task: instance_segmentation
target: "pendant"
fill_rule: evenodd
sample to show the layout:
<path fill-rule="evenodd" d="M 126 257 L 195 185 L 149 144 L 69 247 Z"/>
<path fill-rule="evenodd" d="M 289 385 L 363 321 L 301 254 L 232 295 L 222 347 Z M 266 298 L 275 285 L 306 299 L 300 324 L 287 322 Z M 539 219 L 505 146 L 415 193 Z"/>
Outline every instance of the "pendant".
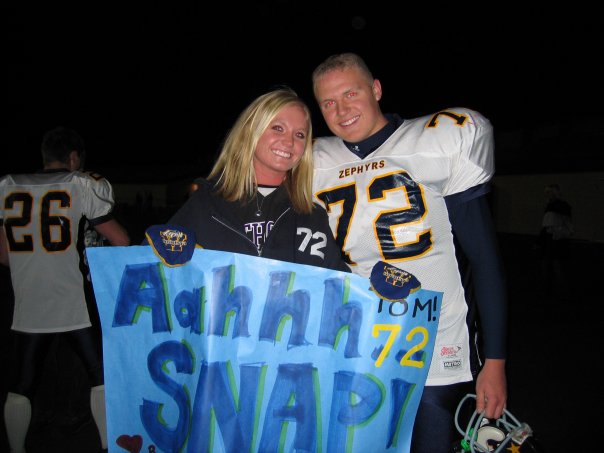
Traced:
<path fill-rule="evenodd" d="M 257 210 L 255 213 L 256 218 L 257 217 L 261 217 L 262 213 L 262 211 L 261 210 Z"/>

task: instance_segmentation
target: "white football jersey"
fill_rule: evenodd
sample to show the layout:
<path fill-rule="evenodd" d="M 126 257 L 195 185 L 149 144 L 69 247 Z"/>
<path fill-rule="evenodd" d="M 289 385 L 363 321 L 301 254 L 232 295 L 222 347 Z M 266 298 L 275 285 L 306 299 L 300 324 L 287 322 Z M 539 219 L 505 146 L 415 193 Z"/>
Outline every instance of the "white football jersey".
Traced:
<path fill-rule="evenodd" d="M 110 213 L 114 202 L 112 187 L 106 179 L 94 174 L 58 170 L 32 174 L 8 175 L 0 178 L 0 218 L 6 233 L 12 282 L 15 298 L 12 329 L 23 332 L 36 333 L 59 332 L 83 328 L 91 325 L 85 298 L 84 283 L 85 275 L 78 246 L 83 251 L 85 219 L 93 221 Z"/>
<path fill-rule="evenodd" d="M 416 119 L 407 120 L 379 147 L 363 159 L 352 153 L 338 137 L 317 138 L 314 145 L 314 193 L 316 200 L 328 210 L 331 227 L 354 272 L 369 278 L 373 265 L 380 259 L 413 274 L 421 283 L 422 288 L 444 293 L 433 357 L 426 385 L 443 385 L 471 380 L 468 332 L 466 322 L 467 306 L 456 259 L 452 232 L 444 197 L 490 181 L 494 171 L 494 145 L 491 123 L 477 112 L 462 108 L 454 108 Z"/>

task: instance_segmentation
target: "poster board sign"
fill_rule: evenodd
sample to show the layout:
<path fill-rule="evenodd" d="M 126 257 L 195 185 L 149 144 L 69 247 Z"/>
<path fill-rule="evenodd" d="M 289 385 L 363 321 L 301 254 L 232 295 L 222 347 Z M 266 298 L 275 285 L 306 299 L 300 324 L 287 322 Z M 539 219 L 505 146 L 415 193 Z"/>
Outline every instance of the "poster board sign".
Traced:
<path fill-rule="evenodd" d="M 408 452 L 411 431 L 433 352 L 442 293 L 421 289 L 399 302 L 382 301 L 370 288 L 369 280 L 353 274 L 227 252 L 196 249 L 189 263 L 171 268 L 162 263 L 149 246 L 87 248 L 87 254 L 102 325 L 109 452 L 350 452 Z"/>

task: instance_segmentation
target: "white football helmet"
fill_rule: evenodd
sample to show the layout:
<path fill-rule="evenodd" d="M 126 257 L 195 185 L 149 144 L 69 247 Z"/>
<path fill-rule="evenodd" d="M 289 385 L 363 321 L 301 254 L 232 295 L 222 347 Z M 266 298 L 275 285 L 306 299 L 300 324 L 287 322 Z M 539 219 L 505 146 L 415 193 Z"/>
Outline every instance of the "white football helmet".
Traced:
<path fill-rule="evenodd" d="M 461 427 L 460 416 L 465 403 L 470 400 L 474 404 L 477 396 L 469 393 L 459 402 L 455 415 L 455 423 L 457 431 L 464 436 L 456 450 L 460 452 L 483 453 L 497 453 L 501 452 L 510 453 L 538 453 L 543 451 L 533 439 L 533 431 L 527 423 L 522 423 L 511 414 L 507 409 L 499 419 L 493 420 L 485 418 L 483 413 L 478 413 L 474 411 L 465 429 Z"/>

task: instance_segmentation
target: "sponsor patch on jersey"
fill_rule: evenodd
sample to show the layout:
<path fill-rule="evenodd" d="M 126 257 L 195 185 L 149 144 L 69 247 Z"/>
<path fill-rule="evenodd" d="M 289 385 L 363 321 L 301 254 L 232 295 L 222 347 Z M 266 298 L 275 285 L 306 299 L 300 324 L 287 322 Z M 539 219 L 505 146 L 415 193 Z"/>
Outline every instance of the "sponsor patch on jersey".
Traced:
<path fill-rule="evenodd" d="M 370 277 L 371 288 L 377 295 L 383 299 L 391 301 L 400 301 L 405 299 L 409 294 L 421 289 L 421 285 L 418 279 L 410 273 L 382 261 L 378 261 L 373 267 Z"/>
<path fill-rule="evenodd" d="M 462 368 L 463 364 L 463 349 L 462 345 L 458 344 L 453 344 L 449 345 L 437 345 L 436 348 L 440 357 L 441 367 L 442 370 L 450 370 Z"/>
<path fill-rule="evenodd" d="M 145 236 L 155 253 L 161 260 L 165 264 L 170 267 L 180 266 L 191 260 L 196 246 L 196 240 L 194 232 L 180 226 L 163 224 L 159 225 L 152 225 L 145 231 Z"/>

